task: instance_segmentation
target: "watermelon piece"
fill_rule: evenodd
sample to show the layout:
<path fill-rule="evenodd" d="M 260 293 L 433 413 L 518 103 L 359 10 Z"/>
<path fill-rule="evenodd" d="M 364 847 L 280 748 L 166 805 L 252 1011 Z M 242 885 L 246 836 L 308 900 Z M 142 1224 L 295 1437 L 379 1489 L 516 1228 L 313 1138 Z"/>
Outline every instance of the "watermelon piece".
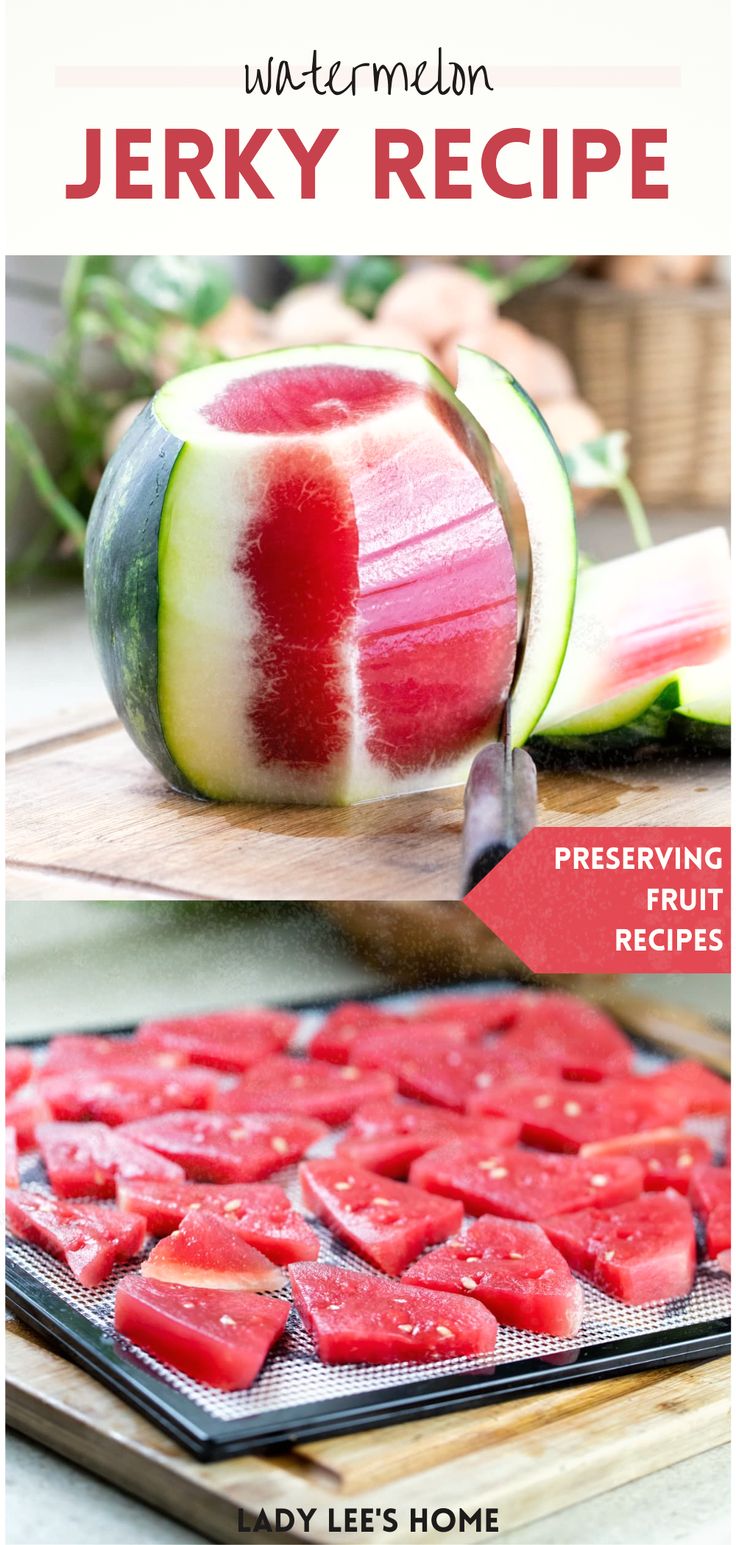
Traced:
<path fill-rule="evenodd" d="M 439 372 L 418 354 L 356 346 L 321 346 L 263 354 L 190 372 L 166 384 L 134 423 L 105 470 L 89 524 L 84 577 L 92 631 L 109 694 L 134 740 L 174 787 L 216 799 L 336 804 L 459 780 L 477 746 L 495 735 L 513 674 L 516 646 L 516 583 L 511 548 L 493 491 L 491 451 L 484 434 Z M 546 654 L 538 661 L 537 704 L 540 712 L 558 668 Z M 552 589 L 547 602 L 567 633 L 570 593 Z"/>
<path fill-rule="evenodd" d="M 252 1294 L 158 1282 L 132 1272 L 118 1286 L 115 1304 L 115 1327 L 118 1333 L 153 1357 L 198 1382 L 226 1391 L 250 1388 L 258 1375 L 269 1352 L 285 1329 L 290 1305 L 280 1300 Z"/>
<path fill-rule="evenodd" d="M 708 1162 L 711 1156 L 708 1144 L 702 1137 L 673 1128 L 632 1134 L 583 1145 L 580 1152 L 581 1157 L 594 1157 L 601 1154 L 629 1154 L 642 1164 L 644 1172 L 644 1191 L 656 1191 L 674 1189 L 687 1196 L 690 1189 L 693 1166 Z"/>
<path fill-rule="evenodd" d="M 375 1032 L 358 1040 L 352 1054 L 357 1065 L 380 1066 L 396 1077 L 400 1093 L 410 1098 L 462 1113 L 474 1092 L 511 1073 L 547 1072 L 547 1065 L 529 1061 L 520 1054 L 509 1059 L 504 1048 L 487 1048 L 468 1044 L 463 1029 L 437 1025 L 433 1029 L 418 1027 L 415 1031 L 383 1035 Z"/>
<path fill-rule="evenodd" d="M 716 1265 L 725 1273 L 731 1276 L 731 1248 L 721 1251 L 716 1257 Z"/>
<path fill-rule="evenodd" d="M 5 1055 L 5 1093 L 7 1098 L 30 1079 L 34 1070 L 33 1061 L 29 1052 L 24 1048 L 12 1046 L 6 1046 Z"/>
<path fill-rule="evenodd" d="M 646 1194 L 624 1204 L 601 1211 L 589 1209 L 545 1219 L 543 1225 L 545 1232 L 573 1269 L 605 1293 L 633 1305 L 681 1297 L 690 1292 L 695 1278 L 696 1260 L 695 1236 L 691 1212 L 685 1199 L 673 1192 Z"/>
<path fill-rule="evenodd" d="M 282 1187 L 271 1183 L 234 1184 L 214 1186 L 204 1183 L 170 1180 L 118 1180 L 117 1203 L 122 1209 L 143 1215 L 149 1233 L 160 1236 L 169 1234 L 177 1228 L 186 1214 L 200 1209 L 222 1216 L 239 1231 L 242 1237 L 277 1265 L 303 1259 L 317 1259 L 320 1239 L 290 1202 Z"/>
<path fill-rule="evenodd" d="M 185 1215 L 178 1228 L 155 1245 L 141 1267 L 142 1274 L 155 1280 L 222 1290 L 263 1291 L 276 1290 L 284 1284 L 283 1275 L 269 1259 L 245 1240 L 240 1232 L 222 1216 L 198 1209 Z"/>
<path fill-rule="evenodd" d="M 509 1029 L 521 1019 L 536 998 L 532 991 L 514 989 L 486 994 L 453 995 L 449 994 L 422 1000 L 415 1012 L 415 1017 L 422 1023 L 434 1020 L 454 1023 L 465 1026 L 470 1038 Z"/>
<path fill-rule="evenodd" d="M 18 1151 L 24 1152 L 36 1147 L 36 1129 L 39 1124 L 50 1121 L 52 1117 L 52 1111 L 42 1089 L 34 1080 L 21 1086 L 6 1102 L 5 1113 L 5 1124 L 15 1129 Z"/>
<path fill-rule="evenodd" d="M 562 1337 L 574 1337 L 581 1327 L 584 1307 L 583 1291 L 567 1264 L 538 1225 L 484 1216 L 454 1239 L 425 1254 L 408 1269 L 402 1280 L 425 1288 L 470 1295 L 489 1308 L 499 1323 L 536 1333 Z"/>
<path fill-rule="evenodd" d="M 175 1162 L 189 1179 L 219 1183 L 260 1180 L 296 1161 L 327 1132 L 324 1124 L 311 1118 L 263 1113 L 233 1115 L 222 1112 L 174 1112 L 162 1117 L 132 1123 L 123 1131 L 135 1141 Z"/>
<path fill-rule="evenodd" d="M 374 1004 L 359 1001 L 343 1003 L 326 1015 L 317 1031 L 309 1042 L 308 1053 L 311 1058 L 341 1065 L 352 1062 L 351 1052 L 354 1042 L 365 1029 L 377 1027 L 387 1028 L 394 1024 L 399 1028 L 405 1028 L 406 1022 L 404 1017 L 394 1015 Z"/>
<path fill-rule="evenodd" d="M 319 1358 L 327 1364 L 358 1363 L 370 1364 L 425 1363 L 464 1356 L 492 1355 L 498 1330 L 494 1317 L 480 1302 L 399 1282 L 395 1283 L 338 1267 L 303 1263 L 291 1267 L 289 1273 L 296 1307 L 315 1342 Z"/>
<path fill-rule="evenodd" d="M 17 1141 L 15 1129 L 8 1126 L 5 1130 L 5 1186 L 13 1188 L 19 1186 L 18 1156 Z"/>
<path fill-rule="evenodd" d="M 189 1068 L 170 1070 L 142 1068 L 120 1070 L 112 1067 L 104 1072 L 77 1070 L 45 1077 L 42 1083 L 43 1094 L 50 1108 L 53 1119 L 66 1122 L 94 1121 L 114 1126 L 181 1109 L 206 1110 L 213 1102 L 218 1086 L 218 1079 L 212 1074 Z"/>
<path fill-rule="evenodd" d="M 706 1220 L 706 1252 L 709 1259 L 719 1259 L 721 1255 L 729 1251 L 731 1246 L 731 1209 L 730 1200 L 717 1204 L 711 1211 Z"/>
<path fill-rule="evenodd" d="M 660 1072 L 651 1075 L 650 1080 L 658 1089 L 676 1093 L 683 1098 L 685 1114 L 728 1115 L 730 1110 L 730 1083 L 713 1071 L 694 1061 L 684 1060 L 672 1064 Z"/>
<path fill-rule="evenodd" d="M 56 1036 L 51 1043 L 44 1061 L 37 1074 L 40 1078 L 79 1070 L 88 1073 L 117 1073 L 134 1071 L 138 1069 L 147 1070 L 173 1069 L 183 1066 L 188 1060 L 184 1052 L 145 1047 L 130 1039 L 123 1040 L 108 1036 L 88 1034 L 71 1034 Z"/>
<path fill-rule="evenodd" d="M 438 1195 L 458 1198 L 470 1214 L 489 1213 L 526 1222 L 538 1222 L 550 1214 L 590 1207 L 604 1207 L 636 1197 L 642 1190 L 643 1176 L 642 1166 L 631 1157 L 606 1156 L 591 1160 L 570 1155 L 539 1153 L 518 1148 L 501 1148 L 477 1142 L 455 1142 L 425 1154 L 410 1166 L 410 1183 Z"/>
<path fill-rule="evenodd" d="M 215 1103 L 217 1110 L 232 1112 L 265 1111 L 285 1112 L 321 1120 L 331 1125 L 342 1125 L 365 1100 L 390 1095 L 396 1089 L 396 1081 L 390 1073 L 382 1071 L 364 1071 L 350 1065 L 342 1066 L 281 1056 L 266 1059 L 250 1070 L 236 1085 L 220 1094 Z"/>
<path fill-rule="evenodd" d="M 715 1207 L 726 1204 L 730 1201 L 731 1189 L 731 1175 L 730 1168 L 716 1167 L 710 1164 L 697 1164 L 692 1170 L 690 1182 L 689 1197 L 692 1209 L 706 1220 Z"/>
<path fill-rule="evenodd" d="M 427 1246 L 442 1241 L 459 1228 L 462 1220 L 462 1206 L 445 1198 L 430 1197 L 416 1187 L 389 1180 L 334 1159 L 308 1161 L 299 1168 L 302 1192 L 307 1204 L 332 1232 L 359 1256 L 389 1275 L 397 1275 Z"/>
<path fill-rule="evenodd" d="M 557 1072 L 570 1079 L 595 1081 L 629 1073 L 633 1065 L 632 1046 L 610 1017 L 592 1004 L 561 992 L 539 994 L 528 1003 L 517 1024 L 511 1027 L 504 1044 L 507 1051 L 519 1051 L 551 1064 Z"/>
<path fill-rule="evenodd" d="M 281 1011 L 253 1009 L 206 1014 L 145 1022 L 139 1026 L 134 1043 L 151 1055 L 165 1052 L 176 1055 L 189 1062 L 211 1067 L 223 1072 L 242 1073 L 263 1058 L 271 1055 L 288 1044 L 298 1024 L 297 1016 Z"/>
<path fill-rule="evenodd" d="M 656 1130 L 679 1119 L 682 1113 L 681 1098 L 674 1092 L 651 1088 L 651 1080 L 631 1077 L 622 1079 L 607 1079 L 599 1084 L 577 1083 L 546 1078 L 512 1080 L 507 1083 L 493 1081 L 488 1088 L 476 1092 L 468 1102 L 470 1111 L 498 1114 L 520 1122 L 522 1140 L 534 1146 L 573 1154 L 585 1145 L 635 1132 Z"/>
<path fill-rule="evenodd" d="M 117 1179 L 163 1179 L 180 1180 L 185 1177 L 180 1166 L 151 1152 L 148 1148 L 131 1140 L 124 1134 L 97 1123 L 48 1122 L 39 1125 L 37 1134 L 40 1151 L 54 1192 L 59 1197 L 91 1197 L 106 1199 L 115 1197 Z"/>
<path fill-rule="evenodd" d="M 519 1135 L 519 1125 L 501 1118 L 471 1116 L 394 1098 L 367 1102 L 356 1111 L 346 1137 L 334 1150 L 334 1156 L 346 1162 L 398 1179 L 406 1178 L 412 1162 L 426 1152 L 455 1138 L 478 1139 L 494 1145 L 513 1143 Z"/>
<path fill-rule="evenodd" d="M 62 1202 L 39 1192 L 24 1189 L 6 1197 L 6 1218 L 12 1235 L 63 1261 L 83 1287 L 96 1288 L 108 1277 L 116 1264 L 132 1258 L 142 1249 L 145 1237 L 145 1224 L 143 1218 L 112 1208 L 86 1204 Z"/>

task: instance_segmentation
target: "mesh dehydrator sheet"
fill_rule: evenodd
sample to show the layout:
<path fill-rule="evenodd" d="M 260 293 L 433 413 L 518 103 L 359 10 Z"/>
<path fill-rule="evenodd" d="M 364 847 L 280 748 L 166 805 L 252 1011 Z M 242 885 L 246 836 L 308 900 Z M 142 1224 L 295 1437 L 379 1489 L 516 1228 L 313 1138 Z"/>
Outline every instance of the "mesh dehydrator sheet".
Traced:
<path fill-rule="evenodd" d="M 706 1325 L 728 1316 L 730 1309 L 730 1279 L 712 1264 L 700 1265 L 694 1289 L 685 1299 L 638 1307 L 626 1307 L 584 1283 L 585 1315 L 580 1334 L 568 1341 L 500 1326 L 494 1357 L 448 1359 L 430 1365 L 326 1366 L 321 1363 L 295 1309 L 291 1311 L 287 1328 L 251 1390 L 223 1394 L 181 1375 L 135 1348 L 136 1361 L 212 1420 L 242 1424 L 245 1419 L 287 1413 L 291 1427 L 299 1427 L 299 1411 L 320 1402 L 370 1395 L 448 1377 L 448 1386 L 454 1376 L 547 1358 L 551 1365 L 573 1361 L 579 1349 L 607 1344 L 613 1352 L 616 1342 Z M 134 1261 L 119 1268 L 103 1287 L 90 1291 L 78 1285 L 67 1268 L 31 1246 L 10 1237 L 6 1240 L 9 1265 L 17 1264 L 36 1283 L 49 1290 L 122 1348 L 128 1344 L 115 1333 L 113 1322 L 116 1283 L 135 1265 Z M 380 1276 L 335 1240 L 322 1224 L 311 1219 L 321 1239 L 320 1261 Z M 48 1191 L 44 1168 L 37 1156 L 21 1159 L 22 1184 Z M 272 1177 L 303 1211 L 295 1166 Z M 304 1015 L 295 1045 L 304 1047 L 322 1017 L 312 1012 Z M 412 994 L 381 1001 L 407 1008 L 415 1002 Z M 636 1056 L 640 1069 L 662 1060 L 643 1053 Z M 332 1133 L 315 1151 L 328 1152 L 338 1136 Z M 718 1141 L 716 1123 L 703 1123 L 703 1131 Z M 288 1288 L 273 1296 L 289 1298 Z"/>

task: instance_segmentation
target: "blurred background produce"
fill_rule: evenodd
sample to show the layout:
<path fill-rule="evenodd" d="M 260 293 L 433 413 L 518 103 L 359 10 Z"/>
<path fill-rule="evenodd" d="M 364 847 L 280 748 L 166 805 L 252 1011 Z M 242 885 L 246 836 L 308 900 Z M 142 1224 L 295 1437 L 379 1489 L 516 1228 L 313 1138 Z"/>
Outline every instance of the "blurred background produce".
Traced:
<path fill-rule="evenodd" d="M 205 363 L 305 343 L 369 343 L 418 349 L 455 379 L 458 341 L 487 353 L 505 363 L 539 404 L 569 465 L 579 514 L 612 493 L 624 503 L 638 543 L 649 540 L 644 505 L 652 512 L 673 500 L 711 510 L 727 504 L 729 484 L 729 388 L 728 289 L 723 265 L 711 257 L 605 257 L 433 258 L 292 256 L 277 258 L 14 258 L 8 264 L 8 555 L 11 579 L 19 583 L 55 568 L 79 573 L 87 516 L 105 463 L 146 397 L 172 375 Z M 508 517 L 518 530 L 522 516 L 512 487 L 505 490 Z"/>

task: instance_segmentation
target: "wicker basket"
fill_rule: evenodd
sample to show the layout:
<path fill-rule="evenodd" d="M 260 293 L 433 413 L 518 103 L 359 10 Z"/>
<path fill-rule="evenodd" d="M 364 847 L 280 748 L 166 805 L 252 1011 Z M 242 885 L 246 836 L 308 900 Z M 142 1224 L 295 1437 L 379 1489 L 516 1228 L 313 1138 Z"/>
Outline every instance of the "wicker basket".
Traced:
<path fill-rule="evenodd" d="M 608 429 L 628 429 L 631 437 L 632 478 L 647 504 L 691 504 L 702 507 L 727 506 L 730 498 L 730 320 L 728 287 L 718 284 L 685 289 L 667 288 L 644 292 L 630 291 L 596 279 L 567 278 L 516 297 L 506 308 L 507 313 L 564 350 L 573 366 L 582 396 L 597 410 Z"/>

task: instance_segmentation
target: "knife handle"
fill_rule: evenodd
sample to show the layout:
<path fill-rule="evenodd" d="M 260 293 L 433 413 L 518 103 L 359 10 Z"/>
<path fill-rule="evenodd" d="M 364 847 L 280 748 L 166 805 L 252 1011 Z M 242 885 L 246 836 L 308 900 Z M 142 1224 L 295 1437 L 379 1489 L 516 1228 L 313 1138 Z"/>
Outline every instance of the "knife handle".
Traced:
<path fill-rule="evenodd" d="M 462 867 L 463 882 L 462 895 L 466 894 L 488 874 L 536 824 L 537 792 L 536 769 L 530 753 L 520 748 L 509 753 L 501 741 L 482 748 L 473 761 L 465 789 Z"/>

